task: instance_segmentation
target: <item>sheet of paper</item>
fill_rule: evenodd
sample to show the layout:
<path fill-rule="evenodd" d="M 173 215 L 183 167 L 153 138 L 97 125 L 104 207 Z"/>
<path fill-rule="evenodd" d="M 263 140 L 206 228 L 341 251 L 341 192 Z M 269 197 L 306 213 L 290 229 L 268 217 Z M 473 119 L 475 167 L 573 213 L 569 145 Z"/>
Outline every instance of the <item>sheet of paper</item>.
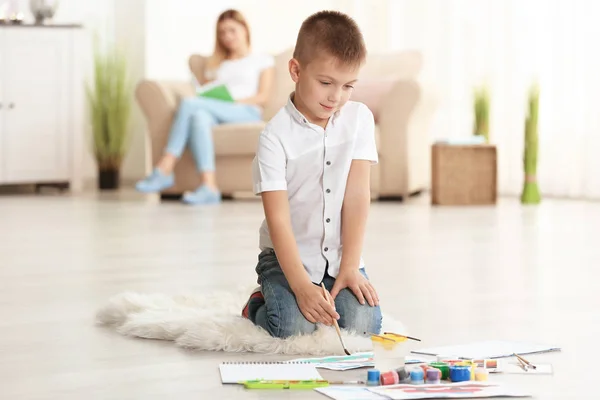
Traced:
<path fill-rule="evenodd" d="M 318 358 L 306 358 L 291 360 L 291 362 L 301 362 L 313 364 L 317 368 L 341 371 L 374 366 L 373 352 L 363 352 L 359 353 L 356 353 L 349 356 L 346 355 L 342 356 L 330 356 Z M 421 358 L 414 356 L 408 356 L 405 361 L 407 363 L 420 363 L 426 361 Z"/>
<path fill-rule="evenodd" d="M 529 368 L 525 371 L 519 364 L 507 363 L 502 364 L 502 368 L 501 372 L 511 374 L 530 374 L 534 375 L 539 374 L 553 374 L 553 368 L 551 364 L 535 364 L 537 369 Z"/>
<path fill-rule="evenodd" d="M 411 353 L 438 356 L 436 355 L 453 356 L 467 359 L 484 358 L 496 358 L 509 357 L 516 353 L 522 355 L 560 350 L 560 347 L 539 344 L 505 341 L 483 341 L 467 344 L 436 347 L 413 350 Z"/>
<path fill-rule="evenodd" d="M 367 367 L 371 367 L 374 365 L 373 358 L 373 352 L 364 352 L 360 353 L 356 353 L 349 356 L 346 355 L 342 356 L 330 356 L 318 358 L 306 358 L 291 360 L 291 362 L 299 362 L 308 363 L 318 368 L 341 371 L 352 369 Z"/>
<path fill-rule="evenodd" d="M 309 364 L 260 363 L 247 362 L 249 363 L 223 363 L 219 365 L 222 383 L 238 383 L 243 381 L 256 380 L 321 380 L 323 379 L 314 366 Z"/>
<path fill-rule="evenodd" d="M 384 386 L 369 388 L 372 392 L 391 399 L 396 400 L 433 399 L 453 399 L 501 397 L 531 397 L 531 395 L 518 389 L 513 389 L 506 386 L 492 383 L 472 382 L 462 382 L 433 385 L 414 385 L 408 384 Z"/>
<path fill-rule="evenodd" d="M 331 386 L 327 387 L 314 389 L 318 392 L 334 400 L 388 400 L 388 398 L 377 394 L 370 391 L 365 387 L 337 386 Z"/>

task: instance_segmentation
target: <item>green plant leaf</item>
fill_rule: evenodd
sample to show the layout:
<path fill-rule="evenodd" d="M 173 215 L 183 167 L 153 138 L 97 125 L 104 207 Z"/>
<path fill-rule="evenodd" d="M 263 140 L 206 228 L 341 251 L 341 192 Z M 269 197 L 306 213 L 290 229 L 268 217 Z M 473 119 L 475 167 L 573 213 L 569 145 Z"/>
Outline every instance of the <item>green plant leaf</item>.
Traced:
<path fill-rule="evenodd" d="M 490 102 L 490 98 L 488 90 L 485 86 L 474 88 L 473 97 L 473 106 L 474 118 L 473 135 L 481 135 L 485 137 L 486 142 L 489 142 L 489 132 Z"/>
<path fill-rule="evenodd" d="M 114 46 L 109 46 L 104 50 L 99 46 L 99 41 L 96 36 L 94 44 L 93 81 L 86 84 L 86 93 L 89 110 L 93 150 L 99 169 L 119 169 L 128 149 L 130 135 L 129 124 L 131 113 L 131 106 L 133 89 L 128 77 L 128 65 L 126 56 Z"/>

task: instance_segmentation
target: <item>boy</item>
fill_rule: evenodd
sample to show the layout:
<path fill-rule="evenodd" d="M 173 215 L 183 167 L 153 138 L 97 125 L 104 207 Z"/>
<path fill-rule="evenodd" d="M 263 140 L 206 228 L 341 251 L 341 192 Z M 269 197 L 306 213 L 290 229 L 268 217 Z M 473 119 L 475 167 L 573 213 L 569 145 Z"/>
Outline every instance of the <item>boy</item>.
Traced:
<path fill-rule="evenodd" d="M 313 333 L 318 322 L 330 326 L 336 318 L 340 327 L 359 333 L 379 333 L 382 319 L 377 293 L 367 279 L 361 253 L 366 222 L 370 201 L 370 166 L 379 161 L 375 145 L 373 115 L 364 104 L 348 101 L 360 70 L 366 59 L 366 51 L 362 34 L 353 20 L 340 12 L 324 11 L 314 14 L 304 21 L 299 32 L 293 57 L 289 62 L 289 72 L 296 86 L 287 103 L 267 125 L 261 134 L 253 167 L 254 191 L 261 194 L 265 217 L 260 229 L 260 253 L 256 270 L 261 288 L 254 291 L 241 314 L 274 336 L 283 338 L 295 335 Z M 331 292 L 325 296 L 321 283 Z"/>

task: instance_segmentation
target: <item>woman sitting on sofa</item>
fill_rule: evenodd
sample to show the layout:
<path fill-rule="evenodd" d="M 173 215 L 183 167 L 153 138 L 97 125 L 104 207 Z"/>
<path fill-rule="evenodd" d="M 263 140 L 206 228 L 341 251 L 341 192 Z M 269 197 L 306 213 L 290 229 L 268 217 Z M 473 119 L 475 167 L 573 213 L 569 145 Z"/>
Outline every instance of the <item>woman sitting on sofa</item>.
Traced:
<path fill-rule="evenodd" d="M 198 77 L 200 85 L 197 90 L 198 95 L 181 101 L 170 131 L 165 153 L 150 175 L 136 184 L 137 190 L 147 193 L 162 191 L 174 184 L 173 170 L 186 145 L 189 146 L 202 179 L 202 184 L 194 191 L 183 194 L 183 202 L 190 204 L 211 204 L 220 202 L 221 196 L 215 177 L 215 158 L 212 134 L 212 126 L 222 123 L 236 123 L 257 121 L 261 120 L 262 108 L 267 101 L 270 94 L 274 70 L 274 60 L 272 56 L 250 53 L 250 33 L 247 23 L 241 13 L 235 10 L 227 10 L 218 17 L 216 28 L 216 41 L 214 53 L 209 59 L 202 77 Z M 223 84 L 234 101 L 211 98 L 208 92 L 223 91 Z"/>

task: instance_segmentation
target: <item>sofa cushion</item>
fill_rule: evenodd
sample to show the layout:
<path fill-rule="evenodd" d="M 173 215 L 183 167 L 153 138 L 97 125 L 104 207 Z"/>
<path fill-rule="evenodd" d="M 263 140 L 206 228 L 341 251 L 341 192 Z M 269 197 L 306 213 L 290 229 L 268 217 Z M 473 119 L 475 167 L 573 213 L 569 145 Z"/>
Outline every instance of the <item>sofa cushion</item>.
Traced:
<path fill-rule="evenodd" d="M 295 85 L 290 76 L 288 67 L 290 59 L 293 57 L 293 48 L 289 48 L 274 56 L 274 76 L 273 89 L 269 100 L 264 108 L 263 116 L 267 120 L 271 119 L 287 102 L 289 96 L 294 89 Z"/>
<path fill-rule="evenodd" d="M 379 120 L 379 114 L 382 103 L 385 99 L 385 95 L 391 90 L 395 82 L 402 80 L 416 80 L 423 66 L 423 61 L 421 53 L 415 50 L 407 50 L 394 53 L 370 55 L 365 66 L 361 71 L 359 78 L 352 95 L 352 100 L 364 103 L 373 112 L 376 124 Z"/>
<path fill-rule="evenodd" d="M 421 52 L 417 50 L 406 50 L 398 52 L 375 54 L 369 55 L 366 64 L 361 70 L 360 75 L 360 79 L 388 77 L 393 77 L 400 80 L 411 80 L 417 78 L 423 68 L 423 57 Z"/>
<path fill-rule="evenodd" d="M 215 148 L 215 153 L 217 156 L 230 155 L 246 155 L 255 154 L 259 136 L 267 123 L 260 121 L 259 122 L 243 123 L 235 123 L 221 124 L 214 127 L 213 132 L 213 137 Z"/>
<path fill-rule="evenodd" d="M 393 78 L 383 78 L 379 79 L 373 78 L 366 78 L 357 82 L 352 94 L 351 100 L 363 103 L 370 109 L 373 114 L 376 124 L 379 120 L 379 114 L 382 102 L 385 100 L 385 96 L 392 88 L 397 79 Z"/>

